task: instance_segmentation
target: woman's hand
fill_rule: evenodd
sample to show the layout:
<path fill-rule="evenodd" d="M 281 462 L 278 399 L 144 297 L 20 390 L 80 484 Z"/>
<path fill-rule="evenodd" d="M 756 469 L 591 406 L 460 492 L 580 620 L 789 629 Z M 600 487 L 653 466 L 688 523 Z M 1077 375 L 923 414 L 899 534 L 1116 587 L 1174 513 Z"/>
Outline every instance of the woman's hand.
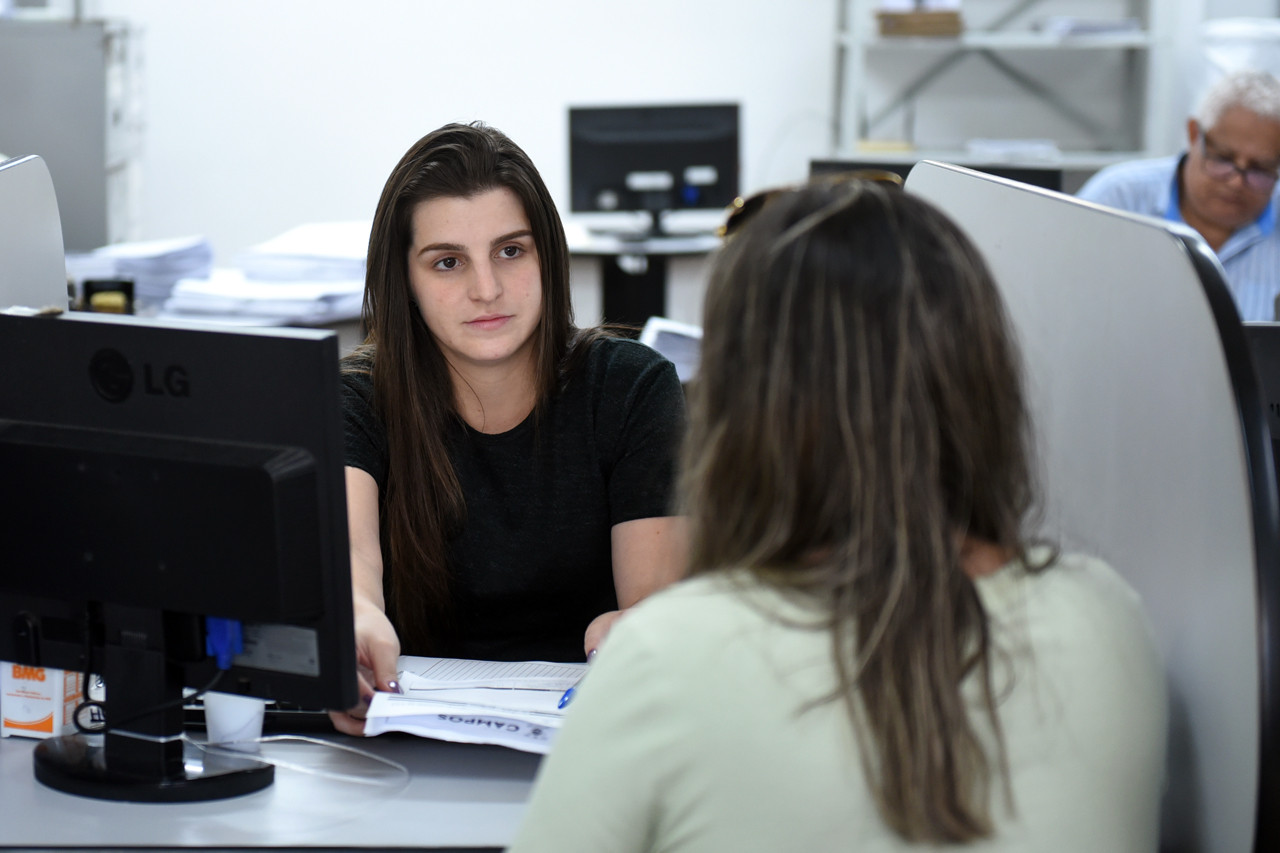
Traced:
<path fill-rule="evenodd" d="M 624 611 L 616 610 L 604 613 L 594 618 L 588 626 L 584 636 L 584 653 L 588 655 L 598 649 L 615 622 L 623 615 Z"/>
<path fill-rule="evenodd" d="M 400 644 L 394 629 L 381 607 L 357 596 L 353 603 L 357 660 L 357 673 L 360 704 L 345 711 L 330 711 L 329 716 L 336 729 L 345 734 L 360 736 L 364 734 L 365 716 L 375 690 L 399 693 L 400 689 L 396 679 Z"/>
<path fill-rule="evenodd" d="M 345 734 L 360 735 L 364 734 L 364 719 L 375 690 L 400 692 L 395 679 L 400 646 L 396 633 L 385 613 L 382 595 L 382 559 L 379 536 L 378 485 L 372 476 L 364 470 L 348 466 L 345 470 L 353 590 L 352 597 L 360 704 L 346 711 L 329 711 L 334 727 Z"/>

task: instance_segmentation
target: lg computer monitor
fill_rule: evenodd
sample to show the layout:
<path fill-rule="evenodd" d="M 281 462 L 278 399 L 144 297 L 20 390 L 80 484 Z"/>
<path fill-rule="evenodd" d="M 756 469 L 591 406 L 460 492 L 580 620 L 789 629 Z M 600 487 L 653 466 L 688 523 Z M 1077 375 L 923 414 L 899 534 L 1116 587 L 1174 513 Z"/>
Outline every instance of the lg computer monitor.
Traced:
<path fill-rule="evenodd" d="M 573 107 L 569 111 L 569 139 L 571 212 L 576 213 L 606 213 L 641 212 L 649 215 L 644 232 L 650 236 L 663 233 L 666 213 L 691 210 L 720 211 L 729 205 L 739 193 L 739 109 L 737 104 L 711 104 L 705 105 Z"/>
<path fill-rule="evenodd" d="M 253 759 L 200 762 L 182 736 L 184 689 L 206 687 L 318 708 L 348 708 L 357 700 L 335 333 L 312 330 L 224 330 L 138 318 L 66 313 L 57 317 L 0 316 L 0 460 L 0 660 L 100 675 L 105 686 L 105 734 L 74 735 L 42 741 L 35 750 L 35 774 L 44 783 L 75 794 L 121 800 L 196 800 L 241 794 L 271 783 L 271 766 Z M 232 636 L 219 664 L 216 638 L 221 631 Z"/>

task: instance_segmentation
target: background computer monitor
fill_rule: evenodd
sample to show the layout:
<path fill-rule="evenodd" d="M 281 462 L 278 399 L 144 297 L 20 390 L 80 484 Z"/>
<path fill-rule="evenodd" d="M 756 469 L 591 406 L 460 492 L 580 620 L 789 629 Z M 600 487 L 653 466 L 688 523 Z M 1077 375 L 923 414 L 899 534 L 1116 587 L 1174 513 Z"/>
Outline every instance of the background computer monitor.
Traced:
<path fill-rule="evenodd" d="M 207 686 L 220 669 L 207 650 L 207 616 L 240 624 L 245 644 L 213 688 L 319 708 L 348 708 L 357 702 L 338 378 L 337 338 L 334 332 L 296 329 L 222 330 L 129 317 L 68 313 L 60 317 L 0 316 L 0 496 L 0 543 L 0 660 L 101 674 L 105 684 L 107 733 L 99 750 L 90 739 L 54 738 L 37 746 L 35 771 L 42 782 L 77 794 L 128 800 L 188 800 L 227 796 L 270 784 L 270 765 L 192 768 L 192 748 L 181 743 L 183 688 Z"/>
<path fill-rule="evenodd" d="M 965 163 L 966 167 L 984 173 L 1055 191 L 1062 191 L 1064 186 L 1063 168 L 1047 166 L 1020 166 L 1005 164 L 977 164 Z M 918 161 L 905 162 L 901 161 L 882 162 L 839 159 L 816 159 L 810 161 L 810 175 L 815 176 L 864 169 L 880 169 L 894 172 L 905 178 Z"/>
<path fill-rule="evenodd" d="M 657 235 L 663 231 L 663 217 L 666 212 L 688 210 L 723 210 L 739 193 L 739 107 L 735 104 L 706 105 L 579 107 L 569 108 L 569 139 L 571 212 L 582 213 L 646 212 L 650 216 L 648 232 Z"/>

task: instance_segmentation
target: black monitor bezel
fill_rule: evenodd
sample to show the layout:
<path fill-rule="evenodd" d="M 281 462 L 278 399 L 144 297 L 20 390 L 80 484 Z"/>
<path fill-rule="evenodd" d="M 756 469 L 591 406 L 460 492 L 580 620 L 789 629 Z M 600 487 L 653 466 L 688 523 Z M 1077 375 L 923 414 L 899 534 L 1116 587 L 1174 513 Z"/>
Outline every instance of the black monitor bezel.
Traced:
<path fill-rule="evenodd" d="M 264 630 L 314 637 L 314 664 L 295 665 L 305 654 L 276 670 L 262 666 L 264 656 L 241 655 L 220 680 L 218 689 L 315 707 L 346 708 L 357 703 L 338 379 L 337 337 L 334 332 L 296 329 L 239 329 L 151 319 L 70 313 L 59 317 L 0 316 L 0 340 L 4 340 L 7 363 L 0 371 L 0 423 L 45 424 L 109 434 L 166 436 L 207 442 L 292 448 L 314 458 L 315 542 L 308 543 L 319 558 L 315 588 L 295 607 L 286 588 L 270 606 L 286 612 L 278 622 L 266 619 L 261 586 L 237 585 L 230 574 L 209 582 L 225 584 L 216 596 L 209 585 L 210 613 L 180 615 L 245 619 L 250 642 Z M 90 668 L 104 638 L 74 630 L 88 608 L 100 605 L 163 609 L 145 590 L 111 597 L 98 588 L 90 597 L 59 585 L 54 577 L 33 584 L 29 568 L 9 556 L 0 575 L 0 659 L 70 670 Z M 95 389 L 90 362 L 107 349 L 124 358 L 108 369 L 130 369 L 134 379 L 133 391 L 124 402 L 112 402 Z M 189 687 L 207 684 L 218 670 L 215 662 L 185 641 L 179 664 Z M 37 644 L 24 637 L 18 614 L 42 614 L 50 622 Z M 175 365 L 185 371 L 185 391 L 164 371 Z M 5 538 L 29 537 L 38 532 L 7 530 Z M 191 585 L 206 579 L 190 576 Z M 61 535 L 74 536 L 74 526 Z"/>
<path fill-rule="evenodd" d="M 593 105 L 570 106 L 568 112 L 570 211 L 575 214 L 622 213 L 644 212 L 653 214 L 656 229 L 661 229 L 661 216 L 674 211 L 722 211 L 740 192 L 741 150 L 741 108 L 736 102 L 679 104 Z M 700 192 L 696 202 L 683 196 L 679 183 L 666 198 L 659 194 L 644 196 L 621 187 L 628 172 L 663 170 L 683 174 L 683 168 L 711 164 L 717 170 L 718 182 L 711 188 Z M 597 200 L 606 187 L 618 193 L 618 204 L 602 207 Z M 711 154 L 707 157 L 689 156 L 690 150 Z"/>

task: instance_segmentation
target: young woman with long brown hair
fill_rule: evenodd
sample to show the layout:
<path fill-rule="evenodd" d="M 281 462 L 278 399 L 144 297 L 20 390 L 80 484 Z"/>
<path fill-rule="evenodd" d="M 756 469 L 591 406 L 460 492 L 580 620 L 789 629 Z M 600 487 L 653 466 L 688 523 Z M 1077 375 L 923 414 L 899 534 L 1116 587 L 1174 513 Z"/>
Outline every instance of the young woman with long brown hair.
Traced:
<path fill-rule="evenodd" d="M 363 317 L 369 337 L 343 364 L 348 499 L 357 648 L 363 692 L 396 689 L 396 657 L 402 653 L 508 660 L 579 660 L 597 644 L 619 612 L 676 578 L 688 546 L 670 505 L 676 453 L 684 424 L 683 393 L 672 365 L 640 343 L 573 326 L 565 233 L 551 197 L 529 157 L 501 132 L 478 123 L 447 125 L 421 139 L 405 154 L 386 182 L 372 224 Z M 360 709 L 331 715 L 341 731 L 361 732 Z"/>
<path fill-rule="evenodd" d="M 691 579 L 653 596 L 616 625 L 579 692 L 540 774 L 523 829 L 511 851 L 807 851 L 915 849 L 913 845 L 982 842 L 980 850 L 1155 850 L 1166 721 L 1162 670 L 1137 598 L 1115 572 L 1097 560 L 1033 545 L 1029 535 L 1036 497 L 1020 362 L 998 290 L 979 253 L 956 226 L 929 204 L 885 183 L 840 180 L 779 193 L 736 231 L 714 265 L 706 300 L 701 368 L 693 385 L 682 489 L 692 540 Z"/>

